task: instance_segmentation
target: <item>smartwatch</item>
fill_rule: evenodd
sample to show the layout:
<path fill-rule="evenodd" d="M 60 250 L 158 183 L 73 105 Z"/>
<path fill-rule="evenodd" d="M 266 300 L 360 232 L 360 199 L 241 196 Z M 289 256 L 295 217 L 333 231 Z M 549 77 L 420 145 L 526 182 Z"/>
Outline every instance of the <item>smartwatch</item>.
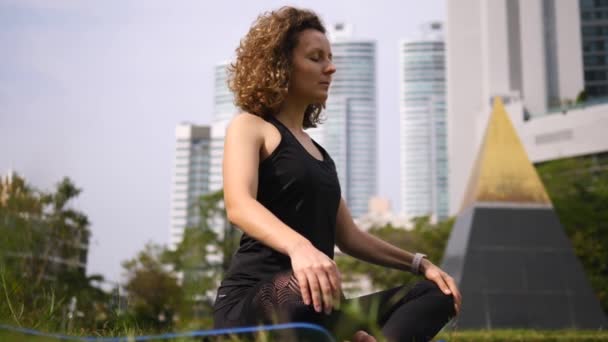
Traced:
<path fill-rule="evenodd" d="M 419 253 L 415 253 L 414 258 L 411 265 L 411 270 L 413 274 L 418 275 L 420 274 L 420 266 L 422 259 L 427 257 L 427 255 L 425 254 Z"/>

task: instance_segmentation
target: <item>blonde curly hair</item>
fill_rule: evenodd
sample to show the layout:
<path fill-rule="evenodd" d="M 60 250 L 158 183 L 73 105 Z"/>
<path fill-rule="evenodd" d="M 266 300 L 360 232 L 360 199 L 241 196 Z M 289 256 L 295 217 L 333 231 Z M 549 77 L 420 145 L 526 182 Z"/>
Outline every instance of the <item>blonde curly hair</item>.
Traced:
<path fill-rule="evenodd" d="M 258 17 L 236 50 L 236 61 L 228 66 L 228 84 L 235 96 L 235 104 L 243 110 L 262 117 L 276 114 L 287 95 L 290 80 L 292 53 L 297 44 L 297 35 L 305 29 L 315 29 L 325 34 L 326 30 L 318 16 L 312 11 L 286 6 L 274 11 L 264 13 Z M 306 109 L 303 121 L 303 128 L 316 127 L 320 120 L 320 114 L 325 105 L 324 103 L 310 104 Z"/>

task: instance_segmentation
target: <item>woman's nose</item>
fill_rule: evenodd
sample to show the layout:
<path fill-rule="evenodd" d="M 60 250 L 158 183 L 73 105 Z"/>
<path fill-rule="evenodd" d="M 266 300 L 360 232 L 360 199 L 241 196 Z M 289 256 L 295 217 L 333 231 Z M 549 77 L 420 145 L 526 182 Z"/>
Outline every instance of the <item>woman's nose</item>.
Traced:
<path fill-rule="evenodd" d="M 334 63 L 330 61 L 328 65 L 327 65 L 325 69 L 325 73 L 330 74 L 332 74 L 336 72 L 336 67 Z"/>

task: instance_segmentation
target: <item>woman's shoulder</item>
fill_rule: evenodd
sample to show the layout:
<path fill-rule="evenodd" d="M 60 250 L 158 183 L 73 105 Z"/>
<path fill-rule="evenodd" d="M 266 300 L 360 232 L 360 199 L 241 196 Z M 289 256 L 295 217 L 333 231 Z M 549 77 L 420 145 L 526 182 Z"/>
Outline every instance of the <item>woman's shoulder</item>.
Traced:
<path fill-rule="evenodd" d="M 229 126 L 237 125 L 235 126 L 251 126 L 255 126 L 262 125 L 267 122 L 263 118 L 258 115 L 245 112 L 240 112 L 233 117 L 230 122 Z"/>
<path fill-rule="evenodd" d="M 240 135 L 243 134 L 261 135 L 267 123 L 263 118 L 257 115 L 245 112 L 242 112 L 235 115 L 230 121 L 227 127 L 227 132 L 235 133 Z"/>
<path fill-rule="evenodd" d="M 281 139 L 281 134 L 274 125 L 258 115 L 252 114 L 245 111 L 234 116 L 231 120 L 226 130 L 226 139 L 231 140 L 247 141 L 250 143 L 256 142 L 255 143 L 260 145 L 265 145 L 269 148 L 278 144 Z"/>

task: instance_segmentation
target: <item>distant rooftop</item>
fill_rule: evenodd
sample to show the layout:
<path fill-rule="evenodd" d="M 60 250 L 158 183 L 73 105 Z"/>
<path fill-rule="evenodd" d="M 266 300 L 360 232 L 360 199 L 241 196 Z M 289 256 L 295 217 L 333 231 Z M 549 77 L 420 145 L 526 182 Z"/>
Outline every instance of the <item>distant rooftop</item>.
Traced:
<path fill-rule="evenodd" d="M 599 106 L 608 104 L 608 97 L 598 97 L 596 98 L 590 98 L 583 101 L 578 102 L 578 103 L 574 100 L 564 100 L 562 104 L 558 105 L 554 105 L 549 108 L 547 112 L 543 113 L 529 113 L 529 119 L 533 120 L 534 119 L 544 117 L 551 115 L 562 114 L 567 114 L 568 112 L 583 109 L 590 107 Z"/>

